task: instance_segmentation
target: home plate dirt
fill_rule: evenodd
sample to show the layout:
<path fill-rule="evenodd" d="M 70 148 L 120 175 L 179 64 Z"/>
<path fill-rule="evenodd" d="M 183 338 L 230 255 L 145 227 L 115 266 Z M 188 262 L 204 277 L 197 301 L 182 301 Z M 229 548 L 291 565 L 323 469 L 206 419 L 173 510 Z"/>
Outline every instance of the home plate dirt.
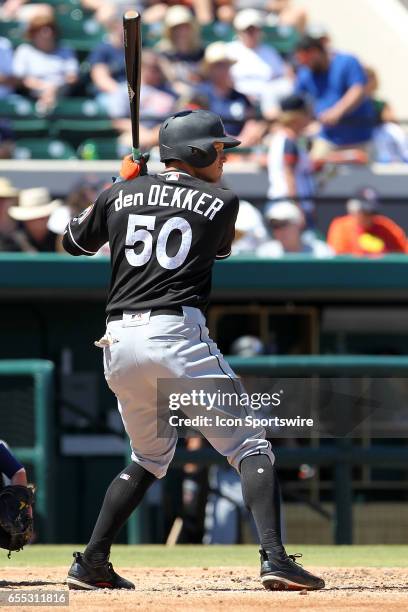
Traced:
<path fill-rule="evenodd" d="M 46 606 L 47 610 L 92 611 L 108 610 L 112 612 L 141 611 L 173 611 L 188 612 L 228 610 L 239 611 L 269 610 L 348 611 L 352 612 L 375 611 L 388 612 L 396 610 L 406 612 L 408 608 L 408 568 L 309 568 L 326 579 L 326 589 L 316 592 L 266 592 L 259 583 L 255 568 L 204 568 L 117 568 L 120 574 L 136 583 L 136 591 L 112 591 L 106 590 L 94 592 L 69 591 L 69 607 Z M 39 590 L 65 590 L 66 567 L 50 568 L 17 568 L 9 567 L 0 569 L 0 591 L 9 593 L 21 590 L 32 592 Z M 19 611 L 31 612 L 40 606 L 18 606 Z"/>

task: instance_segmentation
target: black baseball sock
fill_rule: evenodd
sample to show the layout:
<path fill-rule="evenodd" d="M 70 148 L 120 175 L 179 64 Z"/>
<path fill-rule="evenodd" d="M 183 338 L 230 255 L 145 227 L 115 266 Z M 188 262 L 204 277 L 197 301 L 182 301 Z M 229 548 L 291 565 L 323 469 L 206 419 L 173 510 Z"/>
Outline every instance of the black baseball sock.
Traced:
<path fill-rule="evenodd" d="M 276 471 L 268 456 L 264 454 L 254 454 L 243 459 L 240 465 L 241 481 L 244 501 L 254 518 L 262 548 L 273 556 L 278 557 L 286 554 L 281 539 L 281 517 L 280 508 L 281 504 L 279 483 Z"/>
<path fill-rule="evenodd" d="M 129 466 L 116 476 L 107 489 L 102 506 L 90 540 L 84 552 L 85 560 L 93 565 L 103 564 L 108 560 L 111 546 L 119 531 L 134 510 L 139 504 L 150 485 L 156 480 L 155 476 L 133 461 Z"/>

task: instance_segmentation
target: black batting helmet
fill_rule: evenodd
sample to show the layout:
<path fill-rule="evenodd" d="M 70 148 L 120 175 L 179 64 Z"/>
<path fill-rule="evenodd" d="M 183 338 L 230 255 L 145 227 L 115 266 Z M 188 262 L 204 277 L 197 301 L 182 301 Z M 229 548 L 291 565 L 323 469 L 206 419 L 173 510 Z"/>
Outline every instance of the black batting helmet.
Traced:
<path fill-rule="evenodd" d="M 215 161 L 217 153 L 213 142 L 223 142 L 225 148 L 231 148 L 239 145 L 240 141 L 226 134 L 221 118 L 213 112 L 205 110 L 186 110 L 171 116 L 163 122 L 160 129 L 159 136 L 160 160 L 164 162 L 172 160 L 179 160 L 199 168 L 207 167 Z"/>

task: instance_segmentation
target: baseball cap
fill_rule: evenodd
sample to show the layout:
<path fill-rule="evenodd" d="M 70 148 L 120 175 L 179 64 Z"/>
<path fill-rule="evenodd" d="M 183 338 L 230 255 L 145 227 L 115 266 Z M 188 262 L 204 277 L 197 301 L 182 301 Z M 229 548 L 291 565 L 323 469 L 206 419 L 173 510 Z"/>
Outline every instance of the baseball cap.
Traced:
<path fill-rule="evenodd" d="M 324 47 L 320 39 L 310 35 L 306 34 L 300 39 L 296 45 L 296 51 L 307 51 L 311 49 L 317 49 L 324 50 Z"/>
<path fill-rule="evenodd" d="M 228 53 L 228 48 L 226 44 L 221 41 L 217 41 L 208 45 L 205 51 L 204 60 L 205 65 L 209 65 L 220 62 L 228 62 L 232 64 L 236 62 L 236 60 L 230 57 Z"/>
<path fill-rule="evenodd" d="M 311 23 L 306 29 L 306 34 L 309 36 L 314 39 L 318 39 L 327 38 L 330 36 L 328 29 L 324 24 L 320 23 Z"/>
<path fill-rule="evenodd" d="M 267 206 L 264 214 L 265 218 L 269 221 L 286 222 L 298 225 L 302 225 L 304 220 L 302 212 L 298 206 L 290 201 L 284 201 L 275 203 L 271 203 Z"/>
<path fill-rule="evenodd" d="M 379 194 L 374 188 L 370 187 L 364 187 L 359 189 L 355 197 L 348 200 L 346 204 L 347 210 L 349 213 L 360 212 L 358 211 L 367 212 L 375 212 L 379 207 Z"/>
<path fill-rule="evenodd" d="M 262 13 L 255 9 L 249 8 L 238 12 L 235 18 L 233 23 L 234 27 L 237 31 L 243 31 L 251 27 L 255 27 L 262 28 L 264 21 L 264 17 Z"/>
<path fill-rule="evenodd" d="M 191 12 L 188 8 L 182 5 L 176 5 L 170 7 L 166 12 L 164 20 L 166 28 L 172 28 L 182 24 L 188 23 L 192 23 L 194 20 L 193 14 Z"/>

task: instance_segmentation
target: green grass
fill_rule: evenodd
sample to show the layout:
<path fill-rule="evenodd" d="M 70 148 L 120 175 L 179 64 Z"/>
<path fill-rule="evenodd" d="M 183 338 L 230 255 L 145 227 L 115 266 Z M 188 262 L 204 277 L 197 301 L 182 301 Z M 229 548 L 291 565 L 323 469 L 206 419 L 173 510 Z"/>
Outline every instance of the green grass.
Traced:
<path fill-rule="evenodd" d="M 131 546 L 119 545 L 113 547 L 111 559 L 116 566 L 143 567 L 171 567 L 196 566 L 200 567 L 256 566 L 258 562 L 257 547 L 245 545 L 229 546 L 179 546 L 171 547 L 146 545 L 140 546 Z M 356 566 L 379 567 L 408 567 L 408 545 L 342 546 L 287 545 L 288 553 L 302 552 L 304 564 L 308 567 L 313 566 L 351 567 Z M 0 552 L 0 567 L 15 566 L 19 567 L 36 566 L 70 566 L 73 550 L 83 550 L 83 545 L 32 545 L 17 553 L 13 553 L 9 561 L 5 550 Z"/>

